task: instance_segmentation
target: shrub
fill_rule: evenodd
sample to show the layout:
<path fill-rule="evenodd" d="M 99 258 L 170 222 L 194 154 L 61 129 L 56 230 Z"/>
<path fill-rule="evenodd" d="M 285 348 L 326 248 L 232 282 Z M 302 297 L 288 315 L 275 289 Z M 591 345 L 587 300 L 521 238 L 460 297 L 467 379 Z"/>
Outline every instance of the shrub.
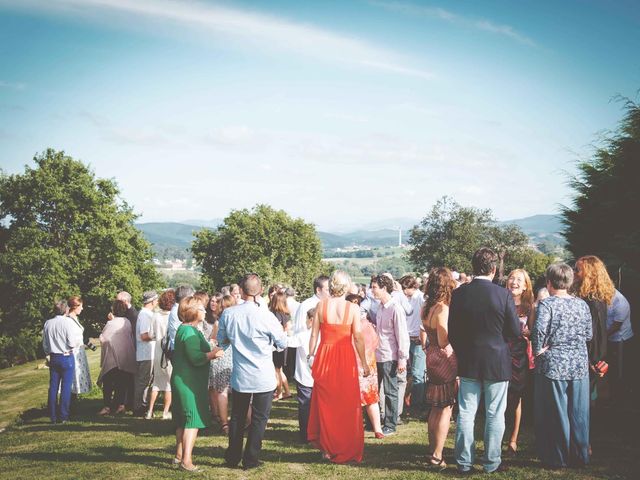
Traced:
<path fill-rule="evenodd" d="M 0 368 L 7 368 L 19 364 L 34 360 L 45 355 L 42 349 L 42 339 L 41 335 L 26 331 L 22 331 L 13 336 L 0 336 Z"/>

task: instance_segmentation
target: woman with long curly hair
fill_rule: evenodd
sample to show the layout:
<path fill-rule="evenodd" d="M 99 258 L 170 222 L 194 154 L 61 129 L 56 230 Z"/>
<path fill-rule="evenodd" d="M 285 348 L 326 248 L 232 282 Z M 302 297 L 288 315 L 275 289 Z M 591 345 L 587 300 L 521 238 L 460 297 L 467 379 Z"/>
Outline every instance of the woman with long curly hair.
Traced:
<path fill-rule="evenodd" d="M 592 319 L 592 327 L 593 337 L 587 344 L 590 371 L 589 376 L 590 397 L 593 402 L 597 397 L 597 384 L 599 378 L 604 377 L 606 370 L 601 370 L 599 363 L 605 359 L 607 352 L 608 337 L 606 329 L 607 309 L 612 302 L 615 292 L 615 287 L 601 259 L 593 255 L 587 255 L 577 259 L 574 267 L 575 273 L 572 288 L 572 293 L 586 302 L 589 307 Z M 592 456 L 592 448 L 589 444 L 589 456 Z"/>
<path fill-rule="evenodd" d="M 615 294 L 615 288 L 603 262 L 597 256 L 588 255 L 579 258 L 575 264 L 575 275 L 572 287 L 572 293 L 587 302 L 591 313 L 592 321 L 593 339 L 587 343 L 590 366 L 590 387 L 592 394 L 596 386 L 597 378 L 604 376 L 604 373 L 599 371 L 595 366 L 606 357 L 607 341 L 606 323 L 607 315 L 607 308 L 611 303 Z"/>
<path fill-rule="evenodd" d="M 522 399 L 527 383 L 528 375 L 532 362 L 529 337 L 530 333 L 528 326 L 533 320 L 533 308 L 534 300 L 532 283 L 528 274 L 525 269 L 514 269 L 507 278 L 506 288 L 510 291 L 516 307 L 517 315 L 520 321 L 521 332 L 520 336 L 509 340 L 509 345 L 512 361 L 512 375 L 509 383 L 507 407 L 506 411 L 509 417 L 513 416 L 513 429 L 508 445 L 508 452 L 515 455 L 517 451 L 517 446 L 522 410 Z"/>
<path fill-rule="evenodd" d="M 443 457 L 443 448 L 448 433 L 452 409 L 457 397 L 457 358 L 448 339 L 448 322 L 449 308 L 452 292 L 456 285 L 449 268 L 433 268 L 429 274 L 426 290 L 426 302 L 422 311 L 422 320 L 429 342 L 426 352 L 427 374 L 426 401 L 431 407 L 428 419 L 429 454 L 428 465 L 443 469 L 447 467 Z"/>

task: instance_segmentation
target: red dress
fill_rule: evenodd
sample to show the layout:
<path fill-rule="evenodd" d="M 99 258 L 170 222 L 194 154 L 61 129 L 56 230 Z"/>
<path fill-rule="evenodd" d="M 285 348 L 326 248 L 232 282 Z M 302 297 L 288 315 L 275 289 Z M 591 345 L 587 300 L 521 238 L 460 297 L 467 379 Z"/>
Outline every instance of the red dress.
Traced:
<path fill-rule="evenodd" d="M 320 306 L 323 312 L 320 327 L 320 344 L 316 354 L 312 369 L 314 384 L 312 392 L 308 430 L 308 440 L 315 446 L 327 454 L 332 462 L 343 463 L 353 461 L 358 462 L 362 460 L 364 445 L 364 433 L 360 399 L 360 392 L 356 359 L 352 343 L 351 324 L 332 324 L 327 322 L 327 302 L 325 299 Z M 348 322 L 350 302 L 346 302 L 344 319 Z"/>

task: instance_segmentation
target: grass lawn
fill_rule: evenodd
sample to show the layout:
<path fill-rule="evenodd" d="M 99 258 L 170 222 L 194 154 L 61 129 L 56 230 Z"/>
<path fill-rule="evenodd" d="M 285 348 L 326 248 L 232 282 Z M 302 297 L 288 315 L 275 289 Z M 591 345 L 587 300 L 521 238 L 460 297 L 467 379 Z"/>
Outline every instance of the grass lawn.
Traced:
<path fill-rule="evenodd" d="M 46 400 L 48 370 L 36 368 L 36 362 L 0 371 L 0 422 L 8 427 L 0 435 L 0 478 L 4 479 L 149 478 L 184 478 L 189 475 L 168 465 L 173 456 L 174 440 L 172 423 L 160 419 L 146 420 L 126 416 L 99 418 L 95 414 L 101 407 L 101 393 L 97 388 L 78 402 L 73 420 L 65 425 L 51 426 L 42 407 Z M 288 478 L 339 477 L 354 479 L 391 478 L 458 478 L 452 465 L 443 473 L 429 472 L 425 467 L 426 425 L 416 420 L 400 427 L 398 435 L 379 441 L 366 432 L 365 459 L 362 464 L 350 466 L 329 464 L 321 461 L 319 451 L 297 443 L 297 409 L 295 400 L 275 402 L 266 434 L 261 458 L 266 462 L 264 467 L 247 473 L 223 467 L 223 455 L 227 439 L 216 430 L 202 433 L 195 444 L 194 461 L 203 468 L 202 473 L 193 475 L 202 478 Z M 535 457 L 531 427 L 523 426 L 519 456 L 505 460 L 511 468 L 507 473 L 493 474 L 490 478 L 543 479 L 640 478 L 640 451 L 638 437 L 638 417 L 625 417 L 618 412 L 602 411 L 595 416 L 593 440 L 594 456 L 592 464 L 583 470 L 550 471 L 541 469 Z M 97 378 L 99 352 L 90 353 L 93 379 Z M 452 463 L 452 433 L 446 445 L 445 457 Z M 480 472 L 471 478 L 489 478 Z M 25 412 L 14 422 L 17 412 Z M 478 442 L 479 454 L 483 443 Z"/>

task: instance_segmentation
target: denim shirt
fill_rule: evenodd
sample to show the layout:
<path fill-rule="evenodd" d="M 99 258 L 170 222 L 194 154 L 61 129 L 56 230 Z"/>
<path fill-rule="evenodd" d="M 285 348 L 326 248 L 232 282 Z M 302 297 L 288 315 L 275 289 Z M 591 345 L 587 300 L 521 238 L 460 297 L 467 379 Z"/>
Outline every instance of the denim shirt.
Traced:
<path fill-rule="evenodd" d="M 587 341 L 592 340 L 592 321 L 589 308 L 584 300 L 574 297 L 564 298 L 552 296 L 541 301 L 538 305 L 536 319 L 532 330 L 531 337 L 533 352 L 536 356 L 536 372 L 552 380 L 575 380 L 589 377 L 589 365 L 587 349 Z"/>
<path fill-rule="evenodd" d="M 228 348 L 229 344 L 233 350 L 233 363 L 231 379 L 231 387 L 238 392 L 249 393 L 262 393 L 275 390 L 276 386 L 275 368 L 273 363 L 272 354 L 274 346 L 281 350 L 287 347 L 287 336 L 280 323 L 272 312 L 259 306 L 251 301 L 225 309 L 219 320 L 219 328 L 217 336 L 218 344 L 224 348 Z"/>

